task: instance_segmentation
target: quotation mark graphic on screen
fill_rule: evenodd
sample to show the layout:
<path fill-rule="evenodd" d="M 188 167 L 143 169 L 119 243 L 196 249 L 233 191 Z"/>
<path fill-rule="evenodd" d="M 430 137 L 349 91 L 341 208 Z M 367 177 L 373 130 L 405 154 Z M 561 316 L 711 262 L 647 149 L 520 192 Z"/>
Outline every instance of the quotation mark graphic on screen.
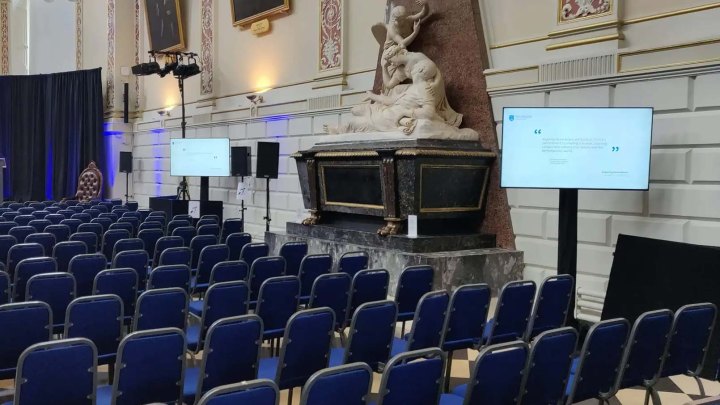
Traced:
<path fill-rule="evenodd" d="M 535 131 L 534 129 L 534 134 L 539 135 L 543 134 L 542 133 L 542 129 L 536 129 Z"/>
<path fill-rule="evenodd" d="M 612 152 L 619 152 L 620 148 L 621 147 L 615 146 L 612 147 Z"/>

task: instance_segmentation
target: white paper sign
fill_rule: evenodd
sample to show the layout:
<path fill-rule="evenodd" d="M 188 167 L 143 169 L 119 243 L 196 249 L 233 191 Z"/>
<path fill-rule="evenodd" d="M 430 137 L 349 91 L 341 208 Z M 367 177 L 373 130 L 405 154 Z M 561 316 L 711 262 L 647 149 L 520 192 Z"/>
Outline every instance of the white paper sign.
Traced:
<path fill-rule="evenodd" d="M 251 177 L 244 177 L 244 181 L 238 182 L 236 198 L 239 200 L 244 200 L 250 197 L 251 192 L 253 191 L 254 183 L 254 179 Z"/>
<path fill-rule="evenodd" d="M 189 215 L 193 218 L 198 219 L 200 218 L 200 202 L 198 201 L 189 201 L 188 206 L 188 211 Z"/>
<path fill-rule="evenodd" d="M 417 224 L 417 216 L 415 215 L 408 215 L 408 237 L 411 238 L 417 238 L 418 234 Z"/>

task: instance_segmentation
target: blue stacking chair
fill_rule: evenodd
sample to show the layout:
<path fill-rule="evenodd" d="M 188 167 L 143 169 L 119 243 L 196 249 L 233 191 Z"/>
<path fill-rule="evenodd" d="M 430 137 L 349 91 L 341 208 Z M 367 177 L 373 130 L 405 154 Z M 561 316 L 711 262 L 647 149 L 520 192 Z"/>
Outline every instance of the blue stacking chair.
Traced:
<path fill-rule="evenodd" d="M 25 206 L 33 208 L 34 211 L 44 210 L 46 207 L 46 205 L 45 204 L 38 201 L 28 201 Z"/>
<path fill-rule="evenodd" d="M 93 284 L 93 295 L 106 295 L 111 294 L 119 297 L 123 304 L 124 324 L 130 325 L 134 316 L 136 301 L 138 293 L 138 277 L 136 271 L 131 268 L 120 268 L 116 269 L 109 269 L 101 271 L 95 277 Z"/>
<path fill-rule="evenodd" d="M 67 272 L 69 268 L 69 264 L 72 258 L 77 255 L 86 254 L 88 253 L 87 245 L 85 243 L 77 241 L 69 241 L 67 242 L 60 242 L 55 245 L 52 252 L 52 256 L 55 260 L 57 264 L 57 271 L 62 272 Z"/>
<path fill-rule="evenodd" d="M 168 265 L 185 265 L 190 267 L 192 259 L 192 252 L 189 248 L 185 247 L 173 247 L 165 249 L 161 255 L 158 264 L 159 266 Z"/>
<path fill-rule="evenodd" d="M 247 233 L 233 233 L 228 235 L 224 243 L 227 244 L 230 250 L 230 260 L 241 260 L 241 252 L 245 245 L 252 243 L 252 236 Z M 249 266 L 252 263 L 248 263 Z"/>
<path fill-rule="evenodd" d="M 389 359 L 395 331 L 395 326 L 398 310 L 395 301 L 385 300 L 386 301 L 371 302 L 363 304 L 356 310 L 350 326 L 347 347 L 332 348 L 330 359 L 330 366 L 337 366 L 357 362 L 367 363 L 375 372 L 380 372 Z"/>
<path fill-rule="evenodd" d="M 111 210 L 111 213 L 114 213 L 118 215 L 118 220 L 120 216 L 129 211 L 126 206 L 119 206 L 115 205 Z"/>
<path fill-rule="evenodd" d="M 25 297 L 27 301 L 38 301 L 47 303 L 52 310 L 53 318 L 53 329 L 55 333 L 61 333 L 64 326 L 65 320 L 66 310 L 71 301 L 75 298 L 75 278 L 71 273 L 56 273 L 38 274 L 31 277 L 27 282 Z"/>
<path fill-rule="evenodd" d="M 574 280 L 572 276 L 568 275 L 557 275 L 548 277 L 542 282 L 536 297 L 525 337 L 525 341 L 530 341 L 536 336 L 545 331 L 560 328 L 564 326 L 566 321 L 570 303 L 574 290 Z"/>
<path fill-rule="evenodd" d="M 167 228 L 166 230 L 168 235 L 172 235 L 175 230 L 175 229 L 187 227 L 191 227 L 191 221 L 187 220 L 172 220 L 167 224 Z"/>
<path fill-rule="evenodd" d="M 520 392 L 522 397 L 520 403 L 524 405 L 536 405 L 561 404 L 564 397 L 573 356 L 575 352 L 578 338 L 577 332 L 572 328 L 567 327 L 543 332 L 534 339 L 531 346 L 528 364 Z"/>
<path fill-rule="evenodd" d="M 92 216 L 90 214 L 80 212 L 82 213 L 76 213 L 71 216 L 71 219 L 77 219 L 84 223 L 88 223 L 92 220 Z"/>
<path fill-rule="evenodd" d="M 120 252 L 115 256 L 111 267 L 114 268 L 131 268 L 135 270 L 138 276 L 138 289 L 143 290 L 147 282 L 147 269 L 148 255 L 144 250 L 140 249 L 141 250 L 129 250 Z"/>
<path fill-rule="evenodd" d="M 659 399 L 654 394 L 653 386 L 657 383 L 670 334 L 673 322 L 673 313 L 667 309 L 647 312 L 637 318 L 631 330 L 627 345 L 624 352 L 622 361 L 625 367 L 618 380 L 614 391 L 635 386 L 643 386 L 646 390 L 646 404 L 651 393 L 653 393 L 653 403 L 660 405 Z"/>
<path fill-rule="evenodd" d="M 286 263 L 286 275 L 297 276 L 298 277 L 301 263 L 308 252 L 308 246 L 306 242 L 287 242 L 280 247 L 279 255 L 285 259 Z"/>
<path fill-rule="evenodd" d="M 256 405 L 277 405 L 279 400 L 279 392 L 276 384 L 270 380 L 264 379 L 226 385 L 211 390 L 207 393 L 199 400 L 198 405 L 216 405 L 239 404 L 244 403 Z"/>
<path fill-rule="evenodd" d="M 34 208 L 25 206 L 27 207 L 22 207 L 17 210 L 20 215 L 28 215 L 32 216 L 32 214 L 35 210 Z"/>
<path fill-rule="evenodd" d="M 203 348 L 203 344 L 207 333 L 211 325 L 220 319 L 237 316 L 246 315 L 248 311 L 248 297 L 249 291 L 246 283 L 242 281 L 238 282 L 215 283 L 208 291 L 205 298 L 201 301 L 193 301 L 202 303 L 202 310 L 200 314 L 200 320 L 199 324 L 189 325 L 187 333 L 187 342 L 188 350 L 196 354 Z"/>
<path fill-rule="evenodd" d="M 190 268 L 186 265 L 167 265 L 165 266 L 159 266 L 150 272 L 147 285 L 147 290 L 163 288 L 170 288 L 174 287 L 181 288 L 190 294 L 190 287 L 191 275 Z"/>
<path fill-rule="evenodd" d="M 244 246 L 241 250 L 240 257 L 241 260 L 245 261 L 248 265 L 252 267 L 253 263 L 259 258 L 263 257 L 267 257 L 269 254 L 269 246 L 265 243 L 249 243 Z M 231 255 L 231 260 L 233 259 Z"/>
<path fill-rule="evenodd" d="M 54 234 L 49 233 L 34 233 L 29 235 L 25 238 L 24 243 L 37 243 L 43 246 L 45 254 L 48 256 L 52 254 L 53 248 L 56 242 Z"/>
<path fill-rule="evenodd" d="M 75 277 L 76 283 L 76 296 L 81 297 L 91 295 L 93 291 L 93 285 L 96 275 L 106 268 L 106 264 L 104 255 L 95 253 L 91 254 L 76 255 L 71 259 L 67 270 Z"/>
<path fill-rule="evenodd" d="M 260 288 L 263 283 L 270 278 L 284 276 L 285 274 L 285 262 L 283 258 L 278 256 L 273 257 L 265 257 L 259 258 L 251 265 L 251 269 L 249 277 L 249 285 L 251 293 L 251 301 L 250 306 L 254 309 L 258 297 Z"/>
<path fill-rule="evenodd" d="M 103 236 L 105 231 L 103 225 L 98 223 L 82 223 L 77 228 L 77 232 L 91 232 L 95 234 L 100 241 Z"/>
<path fill-rule="evenodd" d="M 353 252 L 348 252 L 342 255 L 338 263 L 338 272 L 344 272 L 350 274 L 351 277 L 354 277 L 356 273 L 362 270 L 368 269 L 369 263 L 369 257 L 366 252 L 358 251 Z"/>
<path fill-rule="evenodd" d="M 72 219 L 68 218 L 68 219 L 63 220 L 59 223 L 69 227 L 71 231 L 71 235 L 72 234 L 76 233 L 79 226 L 83 223 L 81 220 L 77 219 Z"/>
<path fill-rule="evenodd" d="M 716 319 L 717 309 L 713 303 L 701 303 L 699 304 L 685 305 L 676 311 L 670 335 L 671 336 L 660 376 L 665 377 L 683 374 L 694 378 L 698 385 L 701 396 L 705 396 L 705 391 L 699 376 L 706 359 Z"/>
<path fill-rule="evenodd" d="M 51 340 L 52 334 L 52 313 L 50 308 L 46 303 L 34 301 L 0 305 L 0 344 L 0 379 L 7 379 L 14 378 L 17 364 L 20 356 L 23 351 L 34 344 Z"/>
<path fill-rule="evenodd" d="M 152 229 L 143 229 L 139 230 L 137 237 L 143 242 L 144 249 L 148 254 L 148 255 L 151 260 L 154 256 L 156 245 L 158 240 L 164 236 L 163 230 L 154 228 Z"/>
<path fill-rule="evenodd" d="M 11 283 L 9 275 L 5 271 L 0 271 L 0 305 L 5 304 L 10 302 L 11 292 Z"/>
<path fill-rule="evenodd" d="M 74 214 L 81 213 L 84 209 L 82 206 L 78 205 L 71 205 L 67 208 L 72 211 L 73 211 Z"/>
<path fill-rule="evenodd" d="M 264 329 L 263 340 L 271 340 L 280 338 L 283 334 L 288 321 L 295 312 L 298 307 L 298 302 L 300 290 L 300 284 L 299 279 L 295 276 L 272 277 L 263 282 L 259 292 L 256 312 L 263 321 Z"/>
<path fill-rule="evenodd" d="M 147 209 L 137 209 L 136 212 L 137 212 L 141 215 L 140 220 L 144 222 L 153 210 L 149 208 Z"/>
<path fill-rule="evenodd" d="M 239 233 L 244 233 L 244 224 L 242 219 L 238 218 L 229 218 L 224 220 L 222 227 L 220 242 L 225 243 L 227 239 L 230 234 Z"/>
<path fill-rule="evenodd" d="M 137 234 L 137 231 L 140 224 L 140 220 L 138 218 L 132 217 L 120 217 L 116 223 L 117 224 L 129 223 L 132 227 L 131 230 L 131 233 L 133 236 Z"/>
<path fill-rule="evenodd" d="M 104 233 L 102 240 L 102 246 L 101 251 L 106 256 L 107 262 L 111 262 L 113 258 L 114 247 L 116 242 L 122 239 L 129 239 L 131 234 L 127 230 L 121 229 L 110 229 Z"/>
<path fill-rule="evenodd" d="M 24 207 L 25 206 L 23 203 L 11 202 L 10 203 L 8 206 L 11 210 L 16 211 L 19 209 Z"/>
<path fill-rule="evenodd" d="M 216 215 L 203 215 L 197 222 L 195 225 L 198 228 L 205 225 L 212 224 L 219 225 L 220 223 L 219 217 Z"/>
<path fill-rule="evenodd" d="M 31 346 L 22 353 L 19 359 L 16 378 L 17 382 L 14 403 L 26 405 L 46 405 L 51 397 L 52 404 L 65 405 L 92 405 L 96 404 L 97 366 L 97 350 L 94 344 L 86 339 L 68 339 L 59 341 L 38 343 Z"/>
<path fill-rule="evenodd" d="M 366 405 L 372 381 L 372 371 L 367 364 L 361 363 L 353 363 L 319 371 L 310 377 L 303 390 L 300 405 L 325 405 L 332 404 L 355 405 Z"/>
<path fill-rule="evenodd" d="M 234 284 L 224 284 L 225 287 L 217 290 L 216 299 L 223 299 L 227 292 L 233 289 L 237 289 L 238 296 L 226 299 L 230 300 L 228 304 L 236 305 L 240 304 L 231 304 L 234 302 L 247 302 L 245 307 L 249 307 L 249 287 L 246 282 L 246 280 L 226 280 L 221 283 L 226 283 L 231 282 Z M 198 318 L 201 318 L 205 305 L 204 299 L 197 300 L 191 300 L 189 303 L 189 312 Z M 212 282 L 211 287 L 216 284 L 221 282 L 213 283 Z M 243 285 L 237 284 L 239 282 L 243 282 Z"/>
<path fill-rule="evenodd" d="M 48 220 L 42 219 L 36 219 L 29 222 L 28 225 L 29 226 L 33 227 L 36 231 L 38 233 L 44 232 L 46 227 L 53 224 Z"/>
<path fill-rule="evenodd" d="M 137 207 L 133 208 L 130 205 L 126 204 L 126 206 L 128 209 L 128 211 L 123 213 L 120 218 L 133 218 L 138 220 L 142 220 L 142 213 L 137 212 Z"/>
<path fill-rule="evenodd" d="M 36 229 L 31 226 L 21 226 L 23 225 L 11 228 L 8 234 L 15 237 L 19 242 L 24 242 L 25 238 L 29 235 L 36 233 Z"/>
<path fill-rule="evenodd" d="M 63 215 L 65 218 L 65 220 L 71 220 L 71 217 L 75 212 L 69 209 L 69 207 L 65 207 L 67 208 L 60 209 L 57 213 Z M 75 223 L 82 223 L 82 221 L 78 220 L 72 220 Z M 63 223 L 63 221 L 60 222 Z"/>
<path fill-rule="evenodd" d="M 36 219 L 45 219 L 48 214 L 49 216 L 50 212 L 45 210 L 46 209 L 41 209 L 43 210 L 38 210 L 33 212 L 32 214 L 35 218 Z"/>
<path fill-rule="evenodd" d="M 203 235 L 211 235 L 215 237 L 219 240 L 220 236 L 221 230 L 220 226 L 216 224 L 208 224 L 197 227 L 197 234 L 198 236 Z"/>
<path fill-rule="evenodd" d="M 528 359 L 528 347 L 526 343 L 520 341 L 488 346 L 482 349 L 478 355 L 470 381 L 470 385 L 464 384 L 454 389 L 452 394 L 442 394 L 439 405 L 503 405 L 517 403 L 521 394 L 521 386 Z"/>
<path fill-rule="evenodd" d="M 185 339 L 182 331 L 174 328 L 163 329 L 135 332 L 128 335 L 121 341 L 118 351 L 115 367 L 115 376 L 112 386 L 100 386 L 97 391 L 99 404 L 115 404 L 182 403 L 183 380 L 185 365 Z"/>
<path fill-rule="evenodd" d="M 394 338 L 391 355 L 394 356 L 403 352 L 435 347 L 440 347 L 444 331 L 445 321 L 449 303 L 449 294 L 444 290 L 427 293 L 423 296 L 418 304 L 410 333 L 402 338 Z"/>
<path fill-rule="evenodd" d="M 165 229 L 168 222 L 166 218 L 163 216 L 148 216 L 144 222 L 157 222 L 161 224 L 162 229 Z M 168 234 L 168 236 L 172 236 L 170 235 Z"/>
<path fill-rule="evenodd" d="M 117 241 L 113 249 L 113 253 L 112 257 L 115 258 L 120 252 L 130 251 L 145 250 L 144 245 L 142 240 L 138 238 L 129 238 L 127 239 L 122 239 Z"/>
<path fill-rule="evenodd" d="M 202 235 L 193 237 L 189 245 L 190 250 L 191 248 L 192 254 L 191 269 L 196 272 L 200 258 L 200 256 L 202 251 L 205 247 L 217 244 L 217 238 L 211 235 Z"/>
<path fill-rule="evenodd" d="M 74 233 L 69 236 L 69 241 L 75 241 L 84 243 L 89 254 L 90 253 L 99 252 L 99 243 L 97 237 L 94 233 L 86 232 L 81 232 L 79 233 Z"/>
<path fill-rule="evenodd" d="M 210 279 L 210 285 L 218 282 L 235 281 L 247 281 L 249 276 L 249 266 L 244 261 L 239 260 L 235 261 L 226 261 L 218 263 L 212 268 Z"/>
<path fill-rule="evenodd" d="M 494 318 L 487 322 L 483 336 L 485 344 L 492 344 L 513 341 L 519 339 L 523 339 L 526 333 L 533 306 L 536 289 L 535 283 L 531 281 L 514 281 L 506 284 L 502 289 L 499 295 Z"/>
<path fill-rule="evenodd" d="M 64 242 L 69 240 L 70 234 L 70 229 L 68 226 L 59 224 L 53 224 L 45 228 L 45 232 L 52 234 L 55 238 L 56 243 Z"/>
<path fill-rule="evenodd" d="M 61 221 L 65 219 L 64 215 L 55 213 L 51 213 L 47 215 L 44 218 L 51 222 L 51 224 L 55 225 L 60 224 Z"/>
<path fill-rule="evenodd" d="M 351 319 L 357 307 L 367 302 L 379 301 L 387 299 L 389 280 L 389 271 L 382 269 L 374 269 L 370 270 L 359 270 L 353 277 L 353 279 L 347 313 L 348 321 Z"/>
<path fill-rule="evenodd" d="M 334 330 L 338 331 L 343 328 L 348 318 L 347 314 L 350 292 L 352 281 L 348 273 L 331 273 L 319 276 L 314 282 L 309 303 L 309 308 L 320 308 L 325 307 L 330 308 L 335 316 L 335 325 Z"/>
<path fill-rule="evenodd" d="M 423 295 L 432 291 L 434 272 L 432 267 L 427 265 L 407 266 L 401 273 L 399 278 L 395 295 L 395 299 L 398 305 L 398 321 L 402 323 L 402 334 L 405 335 L 405 323 L 413 319 L 415 310 L 418 304 Z"/>
<path fill-rule="evenodd" d="M 14 220 L 18 215 L 19 217 L 19 213 L 15 211 L 9 211 L 11 212 L 6 212 L 1 215 L 0 216 L 6 221 L 10 221 L 14 222 Z"/>
<path fill-rule="evenodd" d="M 90 215 L 92 219 L 94 219 L 98 217 L 101 212 L 98 210 L 94 208 L 83 209 L 83 213 L 86 213 Z"/>
<path fill-rule="evenodd" d="M 8 264 L 8 254 L 11 247 L 18 243 L 14 236 L 6 235 L 0 235 L 0 261 L 4 264 Z"/>
<path fill-rule="evenodd" d="M 35 217 L 31 215 L 27 214 L 20 214 L 22 215 L 18 215 L 13 219 L 18 225 L 19 226 L 29 226 L 30 221 L 36 220 L 35 219 Z"/>
<path fill-rule="evenodd" d="M 145 221 L 140 224 L 138 228 L 138 236 L 139 238 L 139 233 L 145 230 L 158 230 L 163 231 L 163 230 L 163 226 L 161 222 L 157 221 L 153 221 L 151 220 L 149 221 Z M 164 236 L 164 232 L 163 232 L 163 236 Z"/>
<path fill-rule="evenodd" d="M 294 388 L 303 386 L 312 375 L 328 366 L 329 354 L 335 321 L 333 312 L 328 308 L 319 308 L 297 312 L 290 319 L 286 328 L 279 357 L 264 358 L 260 360 L 258 377 L 274 380 L 281 390 L 289 389 L 288 405 L 292 403 L 292 392 Z"/>
<path fill-rule="evenodd" d="M 610 319 L 594 324 L 590 329 L 579 355 L 573 362 L 571 373 L 566 392 L 568 405 L 593 398 L 597 398 L 600 404 L 607 403 L 609 398 L 615 394 L 616 379 L 624 366 L 622 362 L 624 349 L 626 344 L 630 327 L 628 321 L 624 319 Z"/>
<path fill-rule="evenodd" d="M 33 276 L 38 274 L 51 273 L 55 272 L 57 268 L 55 261 L 49 257 L 36 257 L 24 259 L 18 263 L 14 274 L 13 293 L 13 301 L 18 302 L 25 301 L 26 288 L 28 280 Z"/>
<path fill-rule="evenodd" d="M 188 222 L 189 224 L 192 223 L 193 219 L 191 215 L 189 214 L 177 214 L 173 216 L 172 220 L 183 220 Z"/>
<path fill-rule="evenodd" d="M 97 217 L 100 218 L 106 218 L 110 219 L 112 223 L 116 222 L 119 218 L 117 214 L 115 213 L 109 212 L 107 213 L 102 213 Z"/>
<path fill-rule="evenodd" d="M 4 222 L 0 220 L 0 235 L 9 235 L 9 230 L 17 226 L 19 226 L 16 222 L 12 221 L 5 220 Z"/>
<path fill-rule="evenodd" d="M 46 207 L 46 211 L 50 212 L 51 214 L 55 214 L 61 209 L 60 206 L 56 205 L 52 205 L 54 206 Z"/>
<path fill-rule="evenodd" d="M 197 237 L 197 232 L 195 228 L 191 226 L 181 226 L 183 227 L 178 227 L 173 230 L 169 235 L 173 236 L 177 236 L 182 238 L 184 242 L 184 246 L 189 247 L 192 240 L 196 235 Z"/>
<path fill-rule="evenodd" d="M 437 405 L 440 397 L 441 392 L 445 354 L 437 348 L 432 348 L 408 352 L 392 358 L 384 369 L 380 384 L 377 405 Z"/>
<path fill-rule="evenodd" d="M 112 364 L 115 360 L 122 335 L 124 313 L 121 299 L 114 295 L 94 295 L 75 299 L 68 305 L 65 320 L 64 338 L 85 338 L 91 340 L 97 348 L 98 365 Z"/>
<path fill-rule="evenodd" d="M 20 243 L 11 247 L 8 252 L 8 256 L 6 266 L 7 271 L 11 278 L 14 279 L 15 270 L 19 262 L 25 259 L 36 257 L 44 257 L 44 249 L 41 244 L 33 243 Z"/>
<path fill-rule="evenodd" d="M 157 240 L 153 256 L 153 267 L 159 266 L 160 261 L 160 257 L 163 251 L 169 248 L 178 247 L 183 247 L 184 245 L 182 238 L 178 237 L 168 236 L 164 236 Z"/>
<path fill-rule="evenodd" d="M 320 254 L 316 255 L 307 255 L 302 260 L 299 269 L 299 274 L 301 285 L 301 289 L 300 304 L 305 305 L 309 303 L 314 282 L 321 275 L 330 273 L 332 269 L 332 257 L 327 254 Z"/>
<path fill-rule="evenodd" d="M 185 375 L 184 399 L 187 404 L 197 403 L 202 395 L 214 388 L 229 384 L 253 380 L 257 377 L 257 371 L 260 354 L 263 328 L 262 322 L 257 315 L 243 315 L 245 316 L 226 317 L 212 323 L 207 332 L 203 348 L 204 355 L 199 367 L 187 369 Z"/>
<path fill-rule="evenodd" d="M 204 247 L 200 253 L 196 274 L 191 281 L 191 289 L 194 295 L 195 294 L 203 292 L 209 287 L 212 270 L 216 264 L 226 261 L 229 256 L 229 250 L 227 246 L 223 244 L 221 245 L 211 245 Z"/>
<path fill-rule="evenodd" d="M 102 233 L 103 233 L 108 230 L 109 230 L 110 224 L 111 226 L 113 222 L 112 219 L 105 217 L 97 217 L 92 219 L 90 223 L 93 224 L 97 224 L 101 225 L 102 229 Z"/>
<path fill-rule="evenodd" d="M 184 331 L 188 310 L 188 295 L 182 288 L 168 288 L 162 289 L 148 290 L 141 294 L 137 300 L 133 322 L 133 331 L 166 328 L 176 328 Z"/>

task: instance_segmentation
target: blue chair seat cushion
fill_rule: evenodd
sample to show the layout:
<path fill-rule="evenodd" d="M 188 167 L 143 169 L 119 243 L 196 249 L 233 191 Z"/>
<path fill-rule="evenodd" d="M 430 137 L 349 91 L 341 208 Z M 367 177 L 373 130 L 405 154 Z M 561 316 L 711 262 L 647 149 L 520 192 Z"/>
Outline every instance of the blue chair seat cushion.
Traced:
<path fill-rule="evenodd" d="M 209 282 L 207 283 L 198 283 L 197 280 L 197 276 L 193 276 L 191 279 L 190 286 L 191 290 L 198 291 L 204 291 L 208 289 L 209 287 Z"/>
<path fill-rule="evenodd" d="M 408 343 L 408 341 L 404 339 L 394 338 L 393 339 L 393 340 L 391 352 L 391 357 L 393 357 L 399 354 L 403 353 L 407 351 Z"/>
<path fill-rule="evenodd" d="M 413 320 L 414 316 L 414 312 L 401 312 L 403 313 L 398 313 L 397 317 L 397 321 L 400 322 L 404 322 Z"/>
<path fill-rule="evenodd" d="M 269 379 L 274 381 L 275 379 L 279 362 L 279 357 L 273 357 L 269 358 L 264 358 L 260 360 L 258 372 L 258 379 Z"/>
<path fill-rule="evenodd" d="M 463 405 L 464 401 L 464 398 L 453 394 L 442 394 L 440 398 L 440 400 L 439 405 Z"/>
<path fill-rule="evenodd" d="M 190 325 L 187 329 L 186 337 L 187 341 L 187 349 L 193 352 L 197 352 L 200 344 L 200 335 L 201 329 L 200 325 Z"/>
<path fill-rule="evenodd" d="M 466 394 L 468 386 L 467 384 L 463 384 L 456 387 L 452 390 L 452 395 L 457 396 L 461 398 L 464 398 Z"/>
<path fill-rule="evenodd" d="M 202 313 L 204 302 L 203 300 L 194 300 L 189 302 L 189 312 L 193 315 L 200 317 L 202 316 Z"/>
<path fill-rule="evenodd" d="M 283 328 L 279 328 L 277 329 L 269 329 L 264 331 L 263 334 L 263 339 L 267 340 L 268 339 L 273 339 L 283 337 L 285 329 Z"/>
<path fill-rule="evenodd" d="M 96 393 L 97 401 L 97 405 L 110 405 L 112 397 L 112 385 L 104 385 L 98 387 Z"/>
<path fill-rule="evenodd" d="M 477 339 L 457 339 L 459 340 L 445 341 L 442 346 L 443 351 L 452 351 L 464 349 L 468 349 L 477 347 L 481 342 Z"/>
<path fill-rule="evenodd" d="M 330 354 L 329 367 L 334 367 L 338 366 L 343 365 L 345 354 L 345 350 L 342 346 L 338 348 L 332 348 Z"/>
<path fill-rule="evenodd" d="M 185 372 L 183 392 L 184 402 L 190 404 L 194 403 L 199 377 L 199 367 L 186 368 Z"/>

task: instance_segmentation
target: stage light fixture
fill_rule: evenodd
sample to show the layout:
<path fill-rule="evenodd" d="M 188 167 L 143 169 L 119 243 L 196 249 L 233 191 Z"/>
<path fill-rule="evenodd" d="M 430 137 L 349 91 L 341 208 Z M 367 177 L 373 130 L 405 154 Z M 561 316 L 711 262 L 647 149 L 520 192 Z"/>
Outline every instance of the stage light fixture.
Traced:
<path fill-rule="evenodd" d="M 188 59 L 188 64 L 182 64 L 182 63 L 175 68 L 173 73 L 176 78 L 180 78 L 185 79 L 196 75 L 200 73 L 201 71 L 200 67 L 197 64 L 195 58 L 193 54 L 191 54 Z"/>
<path fill-rule="evenodd" d="M 133 75 L 138 76 L 144 76 L 156 74 L 160 72 L 160 67 L 158 63 L 154 60 L 148 63 L 143 63 L 136 65 L 132 67 L 132 71 Z"/>
<path fill-rule="evenodd" d="M 178 66 L 178 62 L 177 61 L 173 61 L 171 62 L 166 64 L 158 73 L 162 79 L 163 76 L 164 77 L 175 70 Z"/>

